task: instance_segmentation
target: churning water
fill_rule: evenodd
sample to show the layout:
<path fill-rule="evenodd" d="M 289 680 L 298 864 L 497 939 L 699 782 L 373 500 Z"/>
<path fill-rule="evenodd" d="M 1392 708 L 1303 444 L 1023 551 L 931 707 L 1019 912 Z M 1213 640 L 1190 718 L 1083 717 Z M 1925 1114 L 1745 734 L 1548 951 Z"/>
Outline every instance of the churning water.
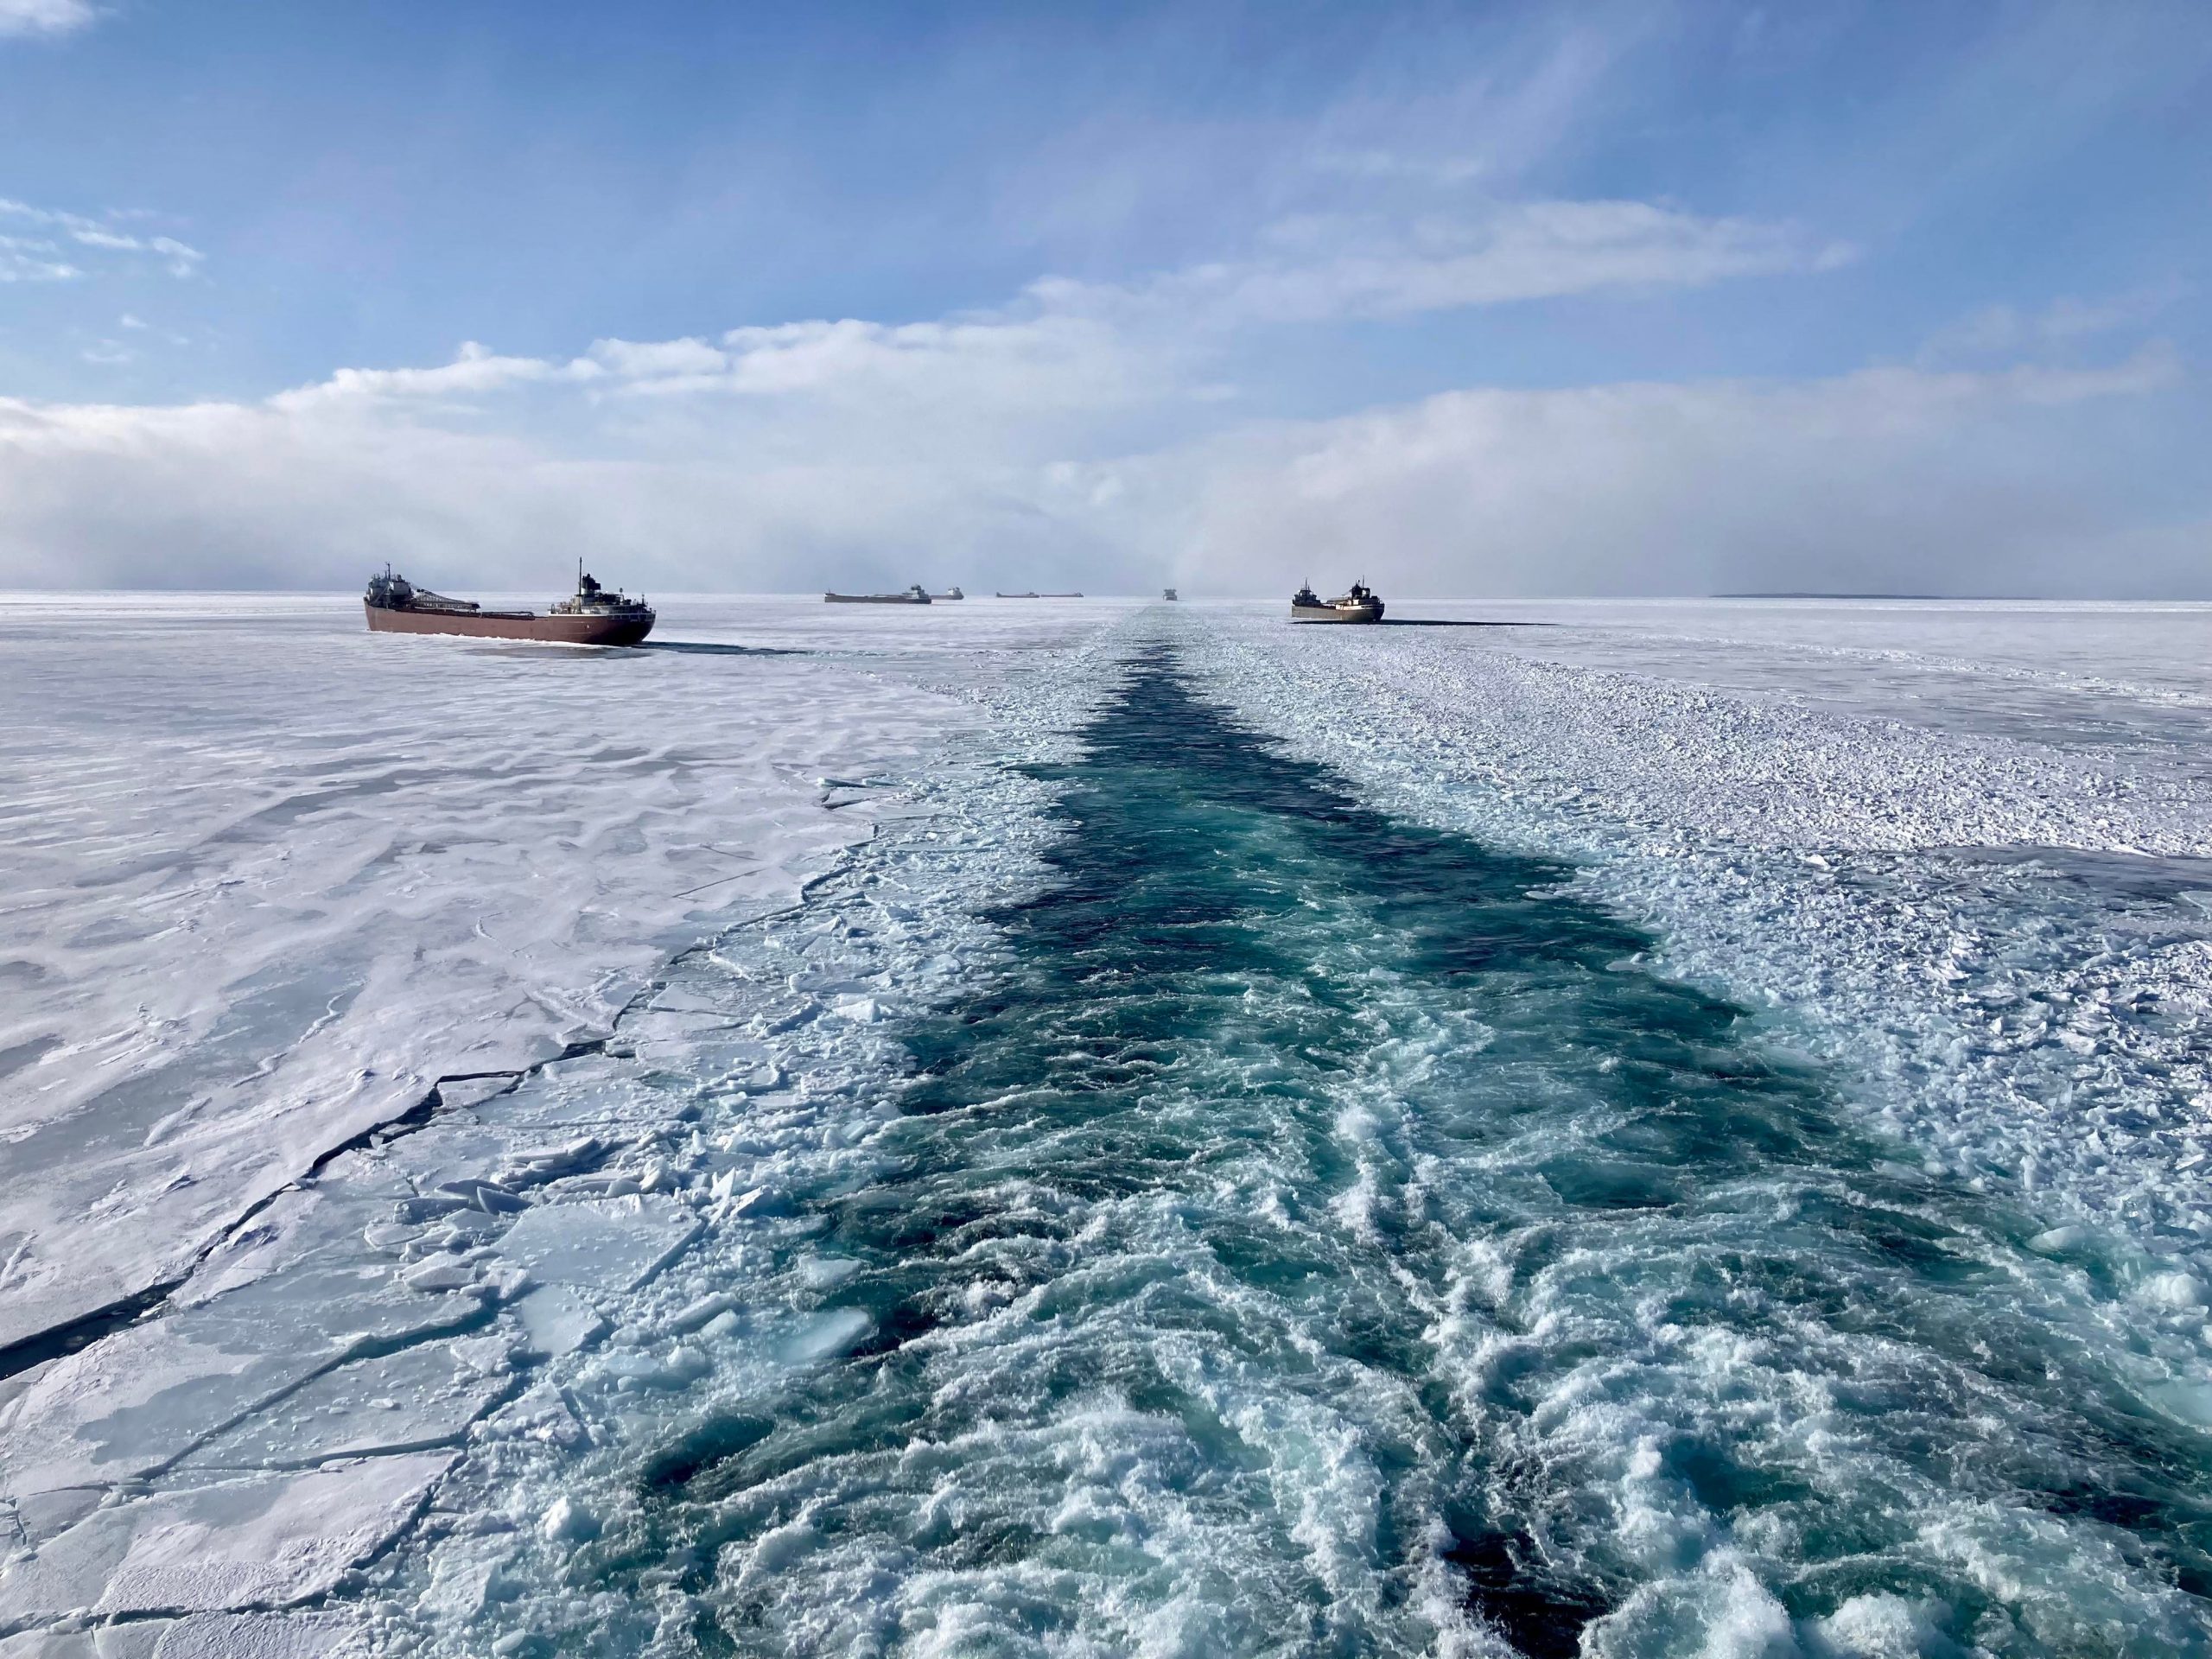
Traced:
<path fill-rule="evenodd" d="M 1761 1046 L 1741 1010 L 1654 972 L 1646 937 L 1558 891 L 1567 869 L 1380 817 L 1193 694 L 1165 647 L 1140 657 L 1065 769 L 1046 889 L 993 917 L 1007 946 L 995 982 L 905 1033 L 914 1071 L 867 1173 L 795 1194 L 825 1300 L 870 1319 L 858 1348 L 721 1408 L 641 1476 L 645 1527 L 592 1562 L 605 1580 L 682 1584 L 708 1651 L 1248 1654 L 1814 1652 L 2069 1654 L 2206 1651 L 2212 1535 L 2202 1391 L 2169 1338 L 2137 1325 L 2099 1263 L 1995 1197 L 1967 1191 L 1855 1128 L 1847 1088 Z"/>

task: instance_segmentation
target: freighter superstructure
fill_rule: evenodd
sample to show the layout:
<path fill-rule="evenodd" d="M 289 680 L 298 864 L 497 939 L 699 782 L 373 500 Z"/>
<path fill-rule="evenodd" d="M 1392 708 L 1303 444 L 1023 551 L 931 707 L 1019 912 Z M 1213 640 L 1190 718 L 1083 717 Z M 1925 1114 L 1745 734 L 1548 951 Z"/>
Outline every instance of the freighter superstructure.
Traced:
<path fill-rule="evenodd" d="M 1290 620 L 1300 623 L 1378 623 L 1384 614 L 1384 601 L 1361 581 L 1354 582 L 1346 594 L 1331 600 L 1322 601 L 1307 582 L 1293 597 Z"/>

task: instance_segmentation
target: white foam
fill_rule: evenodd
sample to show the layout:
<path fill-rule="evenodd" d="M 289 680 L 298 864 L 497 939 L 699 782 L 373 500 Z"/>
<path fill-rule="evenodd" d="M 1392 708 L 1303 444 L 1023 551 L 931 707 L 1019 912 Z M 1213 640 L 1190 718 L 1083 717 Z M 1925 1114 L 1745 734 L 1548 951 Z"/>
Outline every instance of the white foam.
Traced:
<path fill-rule="evenodd" d="M 1389 810 L 1507 847 L 1579 861 L 1575 889 L 1654 927 L 1669 969 L 1768 1011 L 1777 1033 L 1855 1071 L 1867 1116 L 1914 1141 L 1932 1169 L 2020 1182 L 2055 1214 L 2039 1249 L 2185 1249 L 2197 1278 L 2211 1272 L 2212 1207 L 2195 1172 L 2212 1159 L 2212 937 L 2182 893 L 2212 851 L 2212 774 L 2197 760 L 2212 735 L 2212 671 L 2202 651 L 2206 607 L 2182 606 L 1688 604 L 1401 607 L 1560 622 L 1554 629 L 1297 630 L 1256 607 L 1213 607 L 1178 643 L 1211 689 L 1295 753 L 1324 762 Z"/>

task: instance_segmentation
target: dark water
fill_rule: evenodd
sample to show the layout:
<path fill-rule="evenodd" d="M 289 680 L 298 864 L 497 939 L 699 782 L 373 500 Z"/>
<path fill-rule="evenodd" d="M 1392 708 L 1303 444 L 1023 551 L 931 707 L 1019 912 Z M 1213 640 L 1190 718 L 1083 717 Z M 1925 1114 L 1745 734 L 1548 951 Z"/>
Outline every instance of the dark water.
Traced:
<path fill-rule="evenodd" d="M 842 1172 L 798 1196 L 812 1259 L 855 1266 L 823 1300 L 866 1312 L 873 1332 L 851 1354 L 728 1408 L 664 1450 L 643 1480 L 651 1544 L 604 1569 L 681 1582 L 706 1610 L 685 1637 L 715 1652 L 1008 1654 L 2204 1652 L 2212 1526 L 2200 1388 L 2152 1352 L 2094 1269 L 2026 1249 L 2037 1224 L 1918 1170 L 1854 1128 L 1844 1088 L 1762 1047 L 1740 1010 L 1654 973 L 1645 937 L 1556 890 L 1566 869 L 1377 816 L 1195 696 L 1165 650 L 1139 659 L 1063 782 L 1048 888 L 994 918 L 1008 946 L 1000 978 L 906 1034 L 914 1070 L 865 1178 Z"/>

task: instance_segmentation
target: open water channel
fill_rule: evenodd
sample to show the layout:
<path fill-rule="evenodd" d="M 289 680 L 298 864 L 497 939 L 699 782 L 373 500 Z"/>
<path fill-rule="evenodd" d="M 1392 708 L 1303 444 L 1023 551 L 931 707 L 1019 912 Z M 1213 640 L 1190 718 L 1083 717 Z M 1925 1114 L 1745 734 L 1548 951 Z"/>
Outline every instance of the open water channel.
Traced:
<path fill-rule="evenodd" d="M 1006 944 L 992 980 L 900 1032 L 912 1071 L 859 1179 L 849 1161 L 791 1195 L 824 1302 L 866 1315 L 868 1335 L 847 1352 L 724 1401 L 639 1476 L 639 1522 L 590 1547 L 574 1570 L 607 1583 L 679 1583 L 698 1612 L 690 1636 L 711 1651 L 1217 1654 L 1828 1652 L 2061 1654 L 2205 1652 L 2212 1516 L 2204 1439 L 2154 1397 L 2171 1359 L 2113 1313 L 2098 1268 L 1999 1199 L 1963 1188 L 1853 1128 L 1846 1087 L 1766 1045 L 1744 1011 L 1654 972 L 1646 937 L 1558 891 L 1567 869 L 1381 817 L 1196 695 L 1165 644 L 1141 652 L 1064 767 L 1042 889 L 990 917 Z"/>

